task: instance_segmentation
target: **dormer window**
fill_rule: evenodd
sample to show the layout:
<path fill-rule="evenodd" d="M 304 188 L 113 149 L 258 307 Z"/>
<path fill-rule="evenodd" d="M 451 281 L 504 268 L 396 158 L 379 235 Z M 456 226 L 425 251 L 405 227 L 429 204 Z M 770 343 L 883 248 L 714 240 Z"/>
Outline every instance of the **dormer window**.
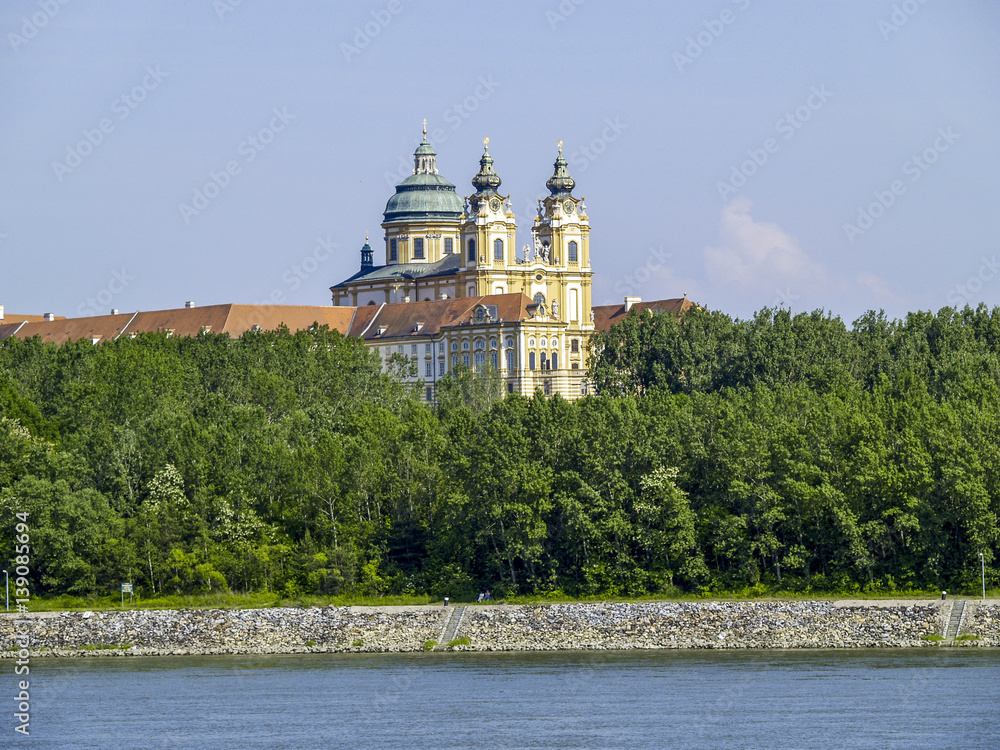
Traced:
<path fill-rule="evenodd" d="M 387 326 L 379 326 L 377 330 L 377 335 L 380 336 L 384 334 L 387 330 Z"/>

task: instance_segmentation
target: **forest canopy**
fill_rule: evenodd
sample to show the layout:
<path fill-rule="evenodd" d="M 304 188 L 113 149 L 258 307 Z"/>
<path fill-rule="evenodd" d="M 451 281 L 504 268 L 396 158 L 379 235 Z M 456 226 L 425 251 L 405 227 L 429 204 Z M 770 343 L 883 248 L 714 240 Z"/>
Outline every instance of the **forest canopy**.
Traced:
<path fill-rule="evenodd" d="M 976 590 L 983 552 L 989 581 L 996 581 L 1000 492 L 1000 311 L 980 307 L 888 318 L 872 311 L 849 327 L 831 314 L 763 310 L 745 322 L 696 307 L 682 316 L 637 312 L 591 341 L 596 394 L 571 404 L 559 398 L 502 396 L 495 373 L 457 373 L 439 386 L 441 406 L 426 406 L 359 341 L 328 330 L 251 332 L 238 339 L 207 333 L 191 339 L 150 333 L 93 345 L 86 340 L 62 346 L 10 338 L 0 344 L 0 530 L 13 541 L 17 513 L 29 513 L 33 593 L 105 596 L 132 580 L 143 595 L 237 591 L 358 595 L 411 594 L 462 597 L 490 587 L 496 594 L 632 595 L 731 591 L 757 586 L 807 592 L 891 591 L 936 588 Z M 13 548 L 5 544 L 5 567 L 14 566 Z"/>

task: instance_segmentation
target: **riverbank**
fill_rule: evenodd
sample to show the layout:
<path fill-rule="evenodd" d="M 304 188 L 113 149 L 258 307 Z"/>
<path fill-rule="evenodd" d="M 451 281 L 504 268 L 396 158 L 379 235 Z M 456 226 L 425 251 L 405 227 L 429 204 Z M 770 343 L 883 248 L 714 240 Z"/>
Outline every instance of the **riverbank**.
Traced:
<path fill-rule="evenodd" d="M 455 638 L 469 641 L 455 650 L 521 650 L 722 648 L 726 649 L 807 648 L 889 648 L 934 646 L 942 635 L 954 601 L 916 600 L 844 600 L 840 601 L 622 602 L 533 605 L 467 605 Z M 415 605 L 388 607 L 328 607 L 231 610 L 156 610 L 101 612 L 48 612 L 0 617 L 0 657 L 17 657 L 26 633 L 31 656 L 68 656 L 375 652 L 421 651 L 440 638 L 455 607 Z M 956 641 L 956 645 L 1000 646 L 1000 603 L 968 600 L 962 632 L 977 635 L 979 640 Z"/>

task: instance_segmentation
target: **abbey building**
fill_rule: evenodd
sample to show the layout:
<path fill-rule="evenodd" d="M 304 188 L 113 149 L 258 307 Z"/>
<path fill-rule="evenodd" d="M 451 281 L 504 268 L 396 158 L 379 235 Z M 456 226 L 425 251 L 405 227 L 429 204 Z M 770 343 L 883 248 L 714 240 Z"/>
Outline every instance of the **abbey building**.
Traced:
<path fill-rule="evenodd" d="M 479 368 L 488 365 L 499 370 L 509 392 L 559 394 L 572 399 L 586 393 L 586 343 L 596 326 L 591 301 L 589 222 L 584 201 L 573 194 L 574 185 L 561 146 L 546 187 L 549 195 L 539 200 L 529 243 L 519 251 L 516 245 L 516 222 L 509 198 L 497 192 L 501 184 L 485 139 L 479 170 L 470 181 L 475 191 L 464 200 L 436 168 L 436 153 L 425 136 L 415 151 L 413 174 L 400 182 L 384 210 L 384 265 L 374 265 L 374 251 L 367 241 L 362 249 L 359 272 L 331 288 L 333 304 L 368 309 L 373 322 L 362 335 L 388 359 L 393 353 L 413 356 L 419 378 L 428 384 L 427 398 L 433 399 L 433 382 L 460 366 Z M 441 318 L 434 326 L 427 320 Z"/>

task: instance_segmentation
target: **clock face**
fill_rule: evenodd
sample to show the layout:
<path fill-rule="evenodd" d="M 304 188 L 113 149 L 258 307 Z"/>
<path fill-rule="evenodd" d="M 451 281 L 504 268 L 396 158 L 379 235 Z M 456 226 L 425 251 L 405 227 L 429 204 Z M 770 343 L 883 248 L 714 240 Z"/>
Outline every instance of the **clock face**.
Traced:
<path fill-rule="evenodd" d="M 564 208 L 565 213 L 570 214 L 574 213 L 575 209 L 575 204 L 570 200 L 566 200 L 563 205 L 563 210 Z"/>
<path fill-rule="evenodd" d="M 489 207 L 495 212 L 499 211 L 501 207 L 501 201 L 495 197 L 490 200 Z"/>

